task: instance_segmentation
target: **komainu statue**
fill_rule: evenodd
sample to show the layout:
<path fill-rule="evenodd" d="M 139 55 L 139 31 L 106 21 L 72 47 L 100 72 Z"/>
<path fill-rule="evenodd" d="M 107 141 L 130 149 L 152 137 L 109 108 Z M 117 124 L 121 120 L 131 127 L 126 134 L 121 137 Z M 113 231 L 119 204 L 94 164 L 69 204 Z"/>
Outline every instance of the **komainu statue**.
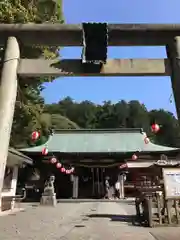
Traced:
<path fill-rule="evenodd" d="M 45 182 L 44 189 L 44 195 L 50 195 L 55 194 L 54 185 L 55 180 L 55 176 L 51 175 L 53 176 L 50 176 L 48 180 Z"/>
<path fill-rule="evenodd" d="M 51 175 L 53 176 L 50 176 L 48 180 L 45 183 L 44 187 L 44 191 L 42 195 L 40 203 L 42 204 L 40 205 L 44 205 L 55 206 L 57 202 L 56 199 L 56 194 L 54 188 L 55 176 Z"/>

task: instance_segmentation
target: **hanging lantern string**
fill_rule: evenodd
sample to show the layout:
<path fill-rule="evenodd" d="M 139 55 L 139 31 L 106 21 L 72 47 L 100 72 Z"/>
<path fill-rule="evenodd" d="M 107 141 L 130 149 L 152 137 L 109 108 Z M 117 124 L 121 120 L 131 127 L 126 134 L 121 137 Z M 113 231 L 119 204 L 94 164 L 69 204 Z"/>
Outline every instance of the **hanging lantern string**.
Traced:
<path fill-rule="evenodd" d="M 155 136 L 153 135 L 156 134 L 160 131 L 160 130 L 162 126 L 163 125 L 160 125 L 156 123 L 154 123 L 153 125 L 152 123 L 151 130 L 151 134 L 148 134 L 148 137 L 147 134 L 144 132 L 142 132 L 142 135 L 145 137 L 143 139 L 145 143 L 146 143 L 150 142 L 150 138 Z"/>
<path fill-rule="evenodd" d="M 53 164 L 56 164 L 56 166 L 58 169 L 62 169 L 62 168 L 66 170 L 62 172 L 64 172 L 68 171 L 68 173 L 73 172 L 74 172 L 74 167 L 73 167 L 66 169 L 63 165 L 63 164 L 59 162 L 53 153 L 52 154 L 51 160 L 52 159 L 54 158 L 54 161 L 50 162 Z M 56 162 L 55 160 L 56 158 Z"/>

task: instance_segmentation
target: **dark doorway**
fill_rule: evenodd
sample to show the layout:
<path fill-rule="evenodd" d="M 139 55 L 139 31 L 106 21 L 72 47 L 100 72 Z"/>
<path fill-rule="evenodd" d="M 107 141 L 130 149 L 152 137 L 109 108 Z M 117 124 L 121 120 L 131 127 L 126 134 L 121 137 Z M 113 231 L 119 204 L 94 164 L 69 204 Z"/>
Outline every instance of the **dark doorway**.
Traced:
<path fill-rule="evenodd" d="M 88 198 L 92 198 L 92 190 L 93 182 L 92 173 L 92 169 L 87 167 L 81 167 L 78 169 L 79 175 L 78 173 L 79 177 L 79 183 L 78 198 L 82 198 L 83 199 Z"/>
<path fill-rule="evenodd" d="M 113 187 L 115 183 L 116 175 L 117 175 L 116 172 L 117 172 L 115 168 L 110 168 L 96 167 L 90 168 L 86 167 L 83 167 L 79 168 L 79 192 L 78 197 L 82 199 L 90 198 L 99 199 L 104 198 L 106 193 L 105 190 L 105 177 L 108 176 L 109 176 L 110 181 L 110 185 Z"/>
<path fill-rule="evenodd" d="M 70 174 L 65 174 L 61 173 L 58 171 L 59 172 L 55 174 L 56 179 L 55 180 L 55 187 L 56 195 L 58 199 L 65 199 L 72 198 L 73 186 L 73 182 L 71 181 L 72 179 Z"/>
<path fill-rule="evenodd" d="M 103 198 L 105 195 L 105 169 L 103 168 L 93 168 L 92 171 L 92 181 L 93 179 L 92 183 L 93 187 L 92 185 L 92 196 L 95 198 Z"/>

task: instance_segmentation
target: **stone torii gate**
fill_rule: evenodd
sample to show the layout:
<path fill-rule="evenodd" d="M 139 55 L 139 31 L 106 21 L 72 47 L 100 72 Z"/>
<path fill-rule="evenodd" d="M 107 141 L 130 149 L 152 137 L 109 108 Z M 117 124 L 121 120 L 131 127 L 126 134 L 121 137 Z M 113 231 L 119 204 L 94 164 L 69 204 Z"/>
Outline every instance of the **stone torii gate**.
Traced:
<path fill-rule="evenodd" d="M 166 46 L 168 59 L 109 59 L 99 70 L 84 73 L 80 59 L 74 60 L 56 60 L 56 61 L 41 59 L 21 59 L 20 56 L 19 44 L 30 46 L 35 45 L 58 46 L 82 46 L 82 25 L 50 24 L 30 24 L 0 24 L 0 46 L 3 46 L 5 42 L 7 43 L 4 60 L 2 64 L 0 94 L 0 200 L 4 176 L 11 130 L 14 112 L 17 90 L 17 82 L 18 76 L 25 77 L 43 77 L 51 76 L 55 77 L 66 76 L 151 76 L 171 76 L 172 87 L 174 95 L 178 119 L 180 119 L 180 24 L 171 24 L 167 25 L 157 24 L 108 24 L 108 45 L 111 46 Z"/>

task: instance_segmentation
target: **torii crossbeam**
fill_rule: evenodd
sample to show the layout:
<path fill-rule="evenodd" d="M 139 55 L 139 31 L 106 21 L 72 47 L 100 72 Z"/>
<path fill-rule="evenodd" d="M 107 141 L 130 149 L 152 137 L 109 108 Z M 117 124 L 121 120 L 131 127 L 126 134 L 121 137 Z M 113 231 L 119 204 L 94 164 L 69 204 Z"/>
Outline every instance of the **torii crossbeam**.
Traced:
<path fill-rule="evenodd" d="M 36 24 L 30 23 L 28 24 L 0 24 L 0 45 L 6 41 L 9 36 L 13 36 L 17 38 L 19 42 L 23 43 L 25 45 L 30 45 L 30 46 L 34 44 L 38 45 L 61 46 L 82 46 L 82 24 L 73 25 L 75 24 L 52 24 L 48 23 L 44 24 Z M 165 45 L 170 42 L 177 36 L 179 36 L 180 30 L 180 24 L 108 24 L 108 42 L 109 46 L 150 46 Z"/>

